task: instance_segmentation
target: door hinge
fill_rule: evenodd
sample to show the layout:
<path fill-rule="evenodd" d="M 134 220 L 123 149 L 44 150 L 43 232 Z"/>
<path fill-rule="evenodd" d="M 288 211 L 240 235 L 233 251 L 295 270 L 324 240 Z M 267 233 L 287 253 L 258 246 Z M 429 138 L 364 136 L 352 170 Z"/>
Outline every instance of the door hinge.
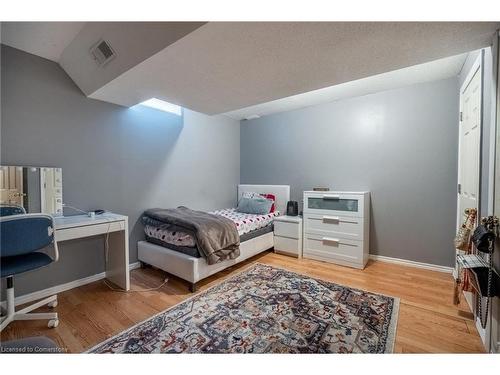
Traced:
<path fill-rule="evenodd" d="M 460 112 L 459 115 L 459 121 L 462 122 L 463 120 L 463 112 Z"/>
<path fill-rule="evenodd" d="M 461 194 L 461 185 L 459 182 L 458 187 L 458 194 Z"/>

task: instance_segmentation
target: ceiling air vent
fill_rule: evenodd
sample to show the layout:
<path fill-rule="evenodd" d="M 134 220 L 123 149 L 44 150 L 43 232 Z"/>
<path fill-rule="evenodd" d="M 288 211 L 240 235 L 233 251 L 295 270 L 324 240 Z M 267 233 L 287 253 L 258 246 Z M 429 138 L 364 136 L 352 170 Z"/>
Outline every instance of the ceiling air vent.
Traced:
<path fill-rule="evenodd" d="M 115 58 L 116 54 L 109 44 L 109 43 L 101 39 L 90 49 L 90 52 L 96 62 L 98 66 L 102 67 L 110 61 Z"/>

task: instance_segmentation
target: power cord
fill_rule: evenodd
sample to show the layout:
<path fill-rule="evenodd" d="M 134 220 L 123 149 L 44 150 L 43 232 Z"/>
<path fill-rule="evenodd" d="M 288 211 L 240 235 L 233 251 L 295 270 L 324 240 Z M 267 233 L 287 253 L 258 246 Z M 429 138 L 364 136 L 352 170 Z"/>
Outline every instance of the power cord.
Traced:
<path fill-rule="evenodd" d="M 158 286 L 153 288 L 139 289 L 130 290 L 126 291 L 127 290 L 119 289 L 114 287 L 104 278 L 104 284 L 111 290 L 117 292 L 127 293 L 146 292 L 157 291 L 163 287 L 169 280 L 168 278 L 165 278 L 162 284 Z M 105 219 L 108 221 L 108 226 L 105 238 L 105 268 L 106 270 L 109 260 L 109 241 L 110 229 L 112 222 L 109 217 Z"/>
<path fill-rule="evenodd" d="M 162 284 L 158 286 L 153 288 L 141 289 L 136 289 L 127 291 L 113 287 L 106 279 L 104 279 L 104 283 L 107 287 L 113 291 L 117 292 L 128 293 L 144 292 L 148 292 L 157 291 L 163 287 L 169 280 L 170 279 L 166 278 L 165 279 Z"/>

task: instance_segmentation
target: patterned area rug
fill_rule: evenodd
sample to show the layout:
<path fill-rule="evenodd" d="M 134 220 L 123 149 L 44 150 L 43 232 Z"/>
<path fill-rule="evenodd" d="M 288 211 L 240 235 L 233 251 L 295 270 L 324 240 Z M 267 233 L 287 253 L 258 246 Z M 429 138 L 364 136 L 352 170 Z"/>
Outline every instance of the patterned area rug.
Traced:
<path fill-rule="evenodd" d="M 304 353 L 392 353 L 398 313 L 399 299 L 350 288 L 262 264 L 256 264 L 248 269 L 197 295 L 111 338 L 89 350 L 90 353 Z"/>

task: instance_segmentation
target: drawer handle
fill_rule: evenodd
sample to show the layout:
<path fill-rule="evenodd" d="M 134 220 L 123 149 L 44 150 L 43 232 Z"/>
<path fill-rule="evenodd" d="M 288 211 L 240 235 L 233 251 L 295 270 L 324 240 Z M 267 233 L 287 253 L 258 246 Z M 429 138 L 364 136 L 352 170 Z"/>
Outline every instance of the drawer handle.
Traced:
<path fill-rule="evenodd" d="M 324 237 L 322 238 L 323 242 L 329 242 L 337 244 L 339 244 L 340 240 L 338 239 L 326 237 Z"/>
<path fill-rule="evenodd" d="M 326 194 L 321 197 L 325 200 L 339 200 L 340 198 L 340 196 L 338 195 L 330 195 L 332 194 L 326 195 Z"/>
<path fill-rule="evenodd" d="M 334 221 L 339 222 L 340 220 L 341 219 L 337 216 L 323 216 L 322 219 L 324 221 Z"/>

